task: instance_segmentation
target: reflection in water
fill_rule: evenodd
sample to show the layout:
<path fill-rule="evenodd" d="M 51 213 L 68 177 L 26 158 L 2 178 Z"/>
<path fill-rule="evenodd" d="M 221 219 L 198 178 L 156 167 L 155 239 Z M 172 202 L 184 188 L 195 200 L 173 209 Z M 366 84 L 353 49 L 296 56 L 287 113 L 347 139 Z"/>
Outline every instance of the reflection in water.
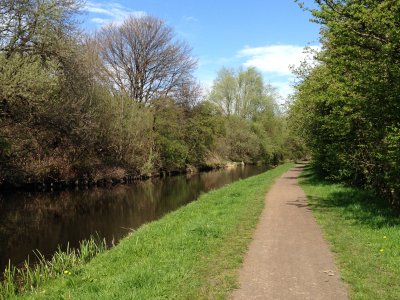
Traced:
<path fill-rule="evenodd" d="M 104 237 L 109 243 L 113 240 L 117 241 L 132 230 L 147 222 L 155 220 L 167 213 L 176 209 L 196 199 L 201 192 L 205 192 L 222 186 L 233 181 L 255 175 L 265 171 L 267 167 L 253 166 L 245 166 L 232 169 L 221 170 L 191 175 L 185 175 L 160 179 L 159 178 L 127 185 L 120 185 L 109 189 L 97 188 L 88 190 L 53 192 L 55 193 L 24 193 L 0 194 L 0 270 L 3 270 L 10 259 L 13 264 L 19 264 L 29 256 L 33 259 L 32 251 L 36 249 L 47 256 L 52 254 L 59 245 L 64 249 L 68 243 L 75 248 L 80 241 L 87 238 L 96 233 L 102 238 Z"/>

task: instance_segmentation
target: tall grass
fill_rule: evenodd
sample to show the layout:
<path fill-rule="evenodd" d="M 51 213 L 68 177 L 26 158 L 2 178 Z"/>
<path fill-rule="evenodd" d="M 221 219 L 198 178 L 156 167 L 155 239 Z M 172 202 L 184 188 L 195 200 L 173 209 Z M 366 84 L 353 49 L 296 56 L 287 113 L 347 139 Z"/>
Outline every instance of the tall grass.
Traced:
<path fill-rule="evenodd" d="M 3 279 L 0 283 L 0 300 L 14 298 L 19 294 L 26 292 L 31 291 L 40 286 L 50 279 L 56 278 L 60 276 L 70 276 L 77 267 L 86 263 L 99 253 L 104 252 L 107 248 L 106 241 L 98 238 L 92 237 L 87 240 L 82 241 L 77 249 L 70 248 L 68 244 L 66 250 L 58 249 L 50 260 L 46 259 L 38 250 L 34 252 L 39 261 L 32 266 L 27 259 L 24 263 L 22 268 L 16 268 L 10 261 L 3 274 Z"/>

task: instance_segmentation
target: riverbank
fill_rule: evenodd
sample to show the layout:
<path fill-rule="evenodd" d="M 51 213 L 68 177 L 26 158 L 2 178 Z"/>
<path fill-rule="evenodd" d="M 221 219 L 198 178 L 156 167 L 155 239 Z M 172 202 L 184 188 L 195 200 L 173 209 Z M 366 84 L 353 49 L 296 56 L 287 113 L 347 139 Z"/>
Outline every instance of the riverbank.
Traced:
<path fill-rule="evenodd" d="M 18 182 L 4 182 L 0 184 L 0 192 L 9 191 L 20 191 L 37 192 L 58 191 L 78 188 L 82 189 L 96 187 L 107 187 L 119 184 L 127 184 L 136 181 L 140 181 L 154 178 L 180 175 L 185 174 L 196 174 L 202 172 L 206 172 L 214 170 L 235 168 L 239 166 L 245 166 L 244 162 L 225 161 L 218 159 L 203 165 L 197 166 L 191 165 L 187 165 L 186 168 L 139 174 L 134 174 L 123 168 L 103 168 L 102 171 L 93 171 L 84 176 L 71 178 L 60 180 L 49 178 L 40 181 Z M 249 165 L 259 165 L 259 163 L 252 163 Z"/>
<path fill-rule="evenodd" d="M 400 285 L 398 284 L 400 276 L 400 217 L 383 201 L 371 193 L 339 184 L 332 184 L 317 177 L 310 169 L 306 169 L 301 176 L 300 183 L 306 194 L 310 205 L 317 220 L 323 229 L 326 238 L 331 244 L 332 249 L 335 254 L 339 269 L 343 279 L 350 286 L 350 299 L 380 299 L 384 300 L 393 299 L 400 299 Z"/>
<path fill-rule="evenodd" d="M 116 247 L 99 255 L 86 265 L 80 268 L 69 270 L 71 274 L 60 274 L 60 278 L 49 282 L 31 294 L 22 297 L 30 298 L 51 299 L 63 297 L 90 299 L 152 299 L 156 298 L 181 299 L 216 298 L 225 297 L 237 284 L 238 269 L 264 205 L 264 197 L 266 192 L 276 179 L 294 165 L 287 163 L 260 175 L 236 182 L 217 190 L 204 194 L 196 201 L 166 216 L 158 221 L 145 225 L 119 243 Z"/>

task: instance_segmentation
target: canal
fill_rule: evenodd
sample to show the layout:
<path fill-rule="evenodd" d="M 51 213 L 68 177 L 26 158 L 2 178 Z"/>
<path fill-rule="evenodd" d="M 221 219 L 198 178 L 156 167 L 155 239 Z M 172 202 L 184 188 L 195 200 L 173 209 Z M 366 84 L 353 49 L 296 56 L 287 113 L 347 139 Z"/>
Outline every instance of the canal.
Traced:
<path fill-rule="evenodd" d="M 95 188 L 84 190 L 74 190 L 46 193 L 0 193 L 0 271 L 4 270 L 10 259 L 13 265 L 19 265 L 29 257 L 31 262 L 35 260 L 34 250 L 38 250 L 47 257 L 51 256 L 60 246 L 64 250 L 68 244 L 72 247 L 76 247 L 80 241 L 88 238 L 92 235 L 97 235 L 101 238 L 105 238 L 109 244 L 114 243 L 145 223 L 158 219 L 167 213 L 197 199 L 201 193 L 215 189 L 232 182 L 262 173 L 267 170 L 267 166 L 253 166 L 249 165 L 228 169 L 221 169 L 203 173 L 182 175 L 163 178 L 156 178 L 145 181 L 138 181 L 125 185 L 120 185 L 108 188 Z"/>

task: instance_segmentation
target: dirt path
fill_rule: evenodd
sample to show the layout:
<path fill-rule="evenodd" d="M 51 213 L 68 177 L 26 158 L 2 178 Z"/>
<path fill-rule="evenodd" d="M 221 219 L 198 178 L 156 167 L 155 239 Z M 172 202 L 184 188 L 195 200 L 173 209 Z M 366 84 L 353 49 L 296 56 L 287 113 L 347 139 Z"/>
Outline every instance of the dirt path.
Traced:
<path fill-rule="evenodd" d="M 346 287 L 342 282 L 333 261 L 333 256 L 306 202 L 306 198 L 304 193 L 297 183 L 297 178 L 301 171 L 302 165 L 298 165 L 281 177 L 266 196 L 266 206 L 263 212 L 252 242 L 244 260 L 244 264 L 240 273 L 240 289 L 233 292 L 233 299 L 265 299 L 270 300 L 280 299 L 284 300 L 299 299 L 326 300 L 333 299 L 338 300 L 347 299 Z"/>

